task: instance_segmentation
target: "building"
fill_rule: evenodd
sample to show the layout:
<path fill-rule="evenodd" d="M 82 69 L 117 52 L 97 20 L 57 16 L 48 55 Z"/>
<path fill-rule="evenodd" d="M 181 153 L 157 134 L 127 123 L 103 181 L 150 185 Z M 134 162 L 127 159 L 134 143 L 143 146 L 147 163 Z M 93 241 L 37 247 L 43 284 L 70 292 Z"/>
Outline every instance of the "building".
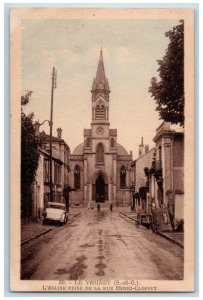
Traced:
<path fill-rule="evenodd" d="M 183 128 L 171 125 L 167 122 L 163 122 L 156 130 L 156 135 L 153 139 L 156 144 L 156 150 L 154 158 L 154 163 L 152 167 L 151 174 L 152 174 L 150 182 L 150 197 L 153 204 L 154 202 L 154 207 L 161 208 L 167 208 L 168 217 L 174 230 L 183 222 L 184 218 L 184 133 Z"/>
<path fill-rule="evenodd" d="M 169 122 L 164 122 L 156 129 L 156 135 L 153 140 L 156 144 L 155 150 L 153 156 L 152 163 L 150 168 L 146 168 L 145 172 L 149 182 L 149 211 L 155 216 L 159 230 L 183 230 L 184 214 L 184 133 L 183 128 L 171 126 Z"/>
<path fill-rule="evenodd" d="M 111 202 L 120 205 L 125 205 L 130 204 L 131 198 L 131 186 L 130 165 L 132 161 L 132 153 L 128 154 L 124 147 L 117 142 L 117 129 L 111 129 L 109 117 L 110 101 L 109 97 L 110 91 L 109 85 L 105 73 L 102 49 L 101 51 L 96 76 L 93 81 L 91 93 L 92 94 L 91 109 L 92 113 L 91 128 L 87 129 L 84 129 L 83 135 L 84 139 L 82 143 L 77 146 L 70 157 L 70 169 L 71 167 L 70 182 L 71 186 L 76 190 L 71 193 L 71 203 L 77 205 L 88 205 L 91 201 L 102 202 Z"/>
<path fill-rule="evenodd" d="M 145 168 L 150 168 L 152 163 L 155 148 L 153 148 L 149 150 L 149 146 L 143 144 L 143 137 L 139 146 L 139 155 L 137 159 L 133 162 L 132 166 L 134 170 L 134 174 L 135 192 L 132 202 L 132 207 L 137 213 L 144 212 L 142 213 L 147 212 L 148 208 L 148 197 L 147 193 L 149 193 L 149 183 L 145 173 Z"/>
<path fill-rule="evenodd" d="M 41 219 L 42 213 L 47 204 L 50 200 L 50 136 L 43 131 L 40 134 L 39 129 L 39 124 L 37 121 L 35 124 L 36 131 L 36 135 L 39 136 L 41 143 L 40 155 L 38 167 L 33 185 L 33 218 L 37 220 L 37 219 Z M 64 188 L 69 185 L 69 174 L 70 170 L 69 163 L 70 151 L 69 147 L 66 143 L 62 138 L 62 129 L 58 127 L 57 132 L 57 137 L 52 136 L 52 184 L 53 200 L 57 202 L 65 202 L 63 194 L 64 192 Z"/>
<path fill-rule="evenodd" d="M 134 171 L 135 191 L 132 204 L 133 209 L 138 213 L 148 216 L 152 216 L 153 221 L 159 230 L 183 230 L 184 216 L 184 135 L 183 128 L 172 125 L 167 122 L 163 122 L 156 130 L 156 134 L 153 140 L 155 143 L 155 147 L 150 150 L 145 146 L 143 144 L 143 138 L 139 148 L 139 156 L 132 164 Z"/>

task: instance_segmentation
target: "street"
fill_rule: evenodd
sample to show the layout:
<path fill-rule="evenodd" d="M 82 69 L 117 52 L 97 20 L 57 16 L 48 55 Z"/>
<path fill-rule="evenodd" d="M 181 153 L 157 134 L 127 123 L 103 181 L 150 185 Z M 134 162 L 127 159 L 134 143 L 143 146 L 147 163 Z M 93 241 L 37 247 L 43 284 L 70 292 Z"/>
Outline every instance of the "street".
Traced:
<path fill-rule="evenodd" d="M 142 227 L 136 228 L 134 222 L 123 216 L 115 209 L 112 213 L 108 208 L 101 209 L 101 211 L 83 209 L 80 216 L 69 222 L 64 226 L 55 228 L 51 231 L 28 243 L 22 246 L 21 259 L 21 278 L 35 280 L 63 280 L 86 279 L 136 279 L 167 280 L 183 280 L 184 250 L 180 247 Z"/>

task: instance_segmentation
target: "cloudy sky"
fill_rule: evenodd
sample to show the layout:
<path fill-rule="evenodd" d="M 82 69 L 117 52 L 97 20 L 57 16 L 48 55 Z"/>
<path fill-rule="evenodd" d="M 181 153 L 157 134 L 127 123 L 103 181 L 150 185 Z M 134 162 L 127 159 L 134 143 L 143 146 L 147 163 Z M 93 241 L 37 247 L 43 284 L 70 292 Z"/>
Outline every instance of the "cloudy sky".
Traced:
<path fill-rule="evenodd" d="M 73 20 L 23 20 L 22 49 L 22 95 L 27 90 L 32 90 L 33 94 L 29 104 L 26 108 L 27 113 L 33 111 L 35 115 L 35 120 L 43 121 L 50 118 L 51 74 L 53 66 L 57 69 L 57 87 L 54 91 L 54 135 L 57 127 L 63 128 L 62 136 L 72 151 L 79 143 L 83 142 L 83 128 L 90 128 L 91 118 L 91 86 L 96 73 L 101 45 L 103 49 L 104 64 L 111 91 L 110 98 L 110 113 L 109 113 L 111 128 L 117 128 L 118 132 L 117 141 L 123 145 L 127 151 L 132 150 L 134 159 L 138 156 L 138 146 L 143 135 L 145 143 L 152 147 L 156 128 L 161 122 L 155 109 L 155 103 L 148 92 L 151 77 L 157 76 L 157 59 L 162 59 L 169 41 L 163 34 L 178 24 L 178 20 Z M 43 125 L 42 129 L 49 133 L 49 125 Z"/>

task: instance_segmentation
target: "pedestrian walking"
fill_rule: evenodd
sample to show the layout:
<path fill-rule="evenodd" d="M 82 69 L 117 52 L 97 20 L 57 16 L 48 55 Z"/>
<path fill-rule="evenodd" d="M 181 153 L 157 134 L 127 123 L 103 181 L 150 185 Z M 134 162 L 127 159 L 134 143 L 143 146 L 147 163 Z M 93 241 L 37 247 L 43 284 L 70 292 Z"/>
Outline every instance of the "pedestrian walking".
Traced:
<path fill-rule="evenodd" d="M 97 211 L 100 211 L 100 204 L 98 203 L 97 207 Z"/>
<path fill-rule="evenodd" d="M 113 209 L 113 204 L 111 202 L 110 206 L 110 210 L 112 213 Z"/>

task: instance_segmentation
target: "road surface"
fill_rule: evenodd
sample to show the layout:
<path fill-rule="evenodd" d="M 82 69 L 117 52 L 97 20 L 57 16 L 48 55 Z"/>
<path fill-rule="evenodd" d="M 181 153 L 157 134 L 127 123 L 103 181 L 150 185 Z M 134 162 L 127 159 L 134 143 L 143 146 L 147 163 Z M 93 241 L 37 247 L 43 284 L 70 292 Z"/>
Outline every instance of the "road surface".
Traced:
<path fill-rule="evenodd" d="M 183 279 L 183 249 L 167 240 L 142 227 L 136 228 L 134 222 L 115 211 L 111 212 L 107 209 L 102 210 L 98 212 L 95 210 L 87 210 L 86 207 L 79 217 L 75 218 L 71 223 L 61 227 L 56 228 L 50 232 L 22 246 L 22 258 L 21 279 L 44 280 L 64 280 L 87 279 L 136 279 L 167 280 L 179 280 Z"/>

